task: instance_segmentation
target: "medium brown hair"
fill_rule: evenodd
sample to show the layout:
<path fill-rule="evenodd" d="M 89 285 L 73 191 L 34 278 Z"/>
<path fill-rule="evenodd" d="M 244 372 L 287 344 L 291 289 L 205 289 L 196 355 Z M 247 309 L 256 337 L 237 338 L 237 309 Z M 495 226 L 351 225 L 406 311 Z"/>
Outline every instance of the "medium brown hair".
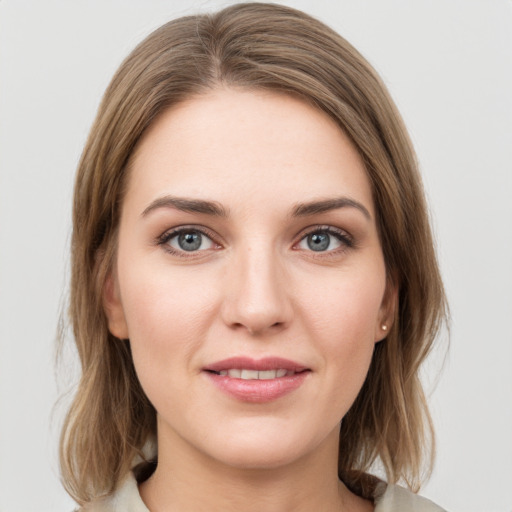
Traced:
<path fill-rule="evenodd" d="M 276 91 L 302 98 L 334 119 L 351 140 L 364 161 L 373 192 L 379 232 L 389 279 L 393 279 L 398 290 L 398 304 L 393 325 L 384 341 L 377 344 L 366 381 L 353 406 L 343 420 L 340 433 L 339 476 L 348 486 L 364 493 L 365 474 L 376 461 L 382 465 L 390 483 L 403 479 L 417 489 L 424 460 L 431 465 L 433 451 L 431 422 L 418 373 L 445 316 L 446 305 L 415 156 L 403 122 L 383 83 L 369 64 L 347 41 L 322 23 L 297 10 L 273 4 L 250 3 L 232 6 L 212 15 L 189 16 L 169 22 L 151 34 L 123 62 L 106 91 L 79 163 L 74 195 L 70 316 L 82 371 L 76 395 L 68 413 L 62 433 L 60 457 L 64 485 L 73 498 L 82 504 L 113 491 L 156 430 L 156 413 L 142 389 L 136 376 L 128 342 L 110 335 L 102 301 L 104 284 L 115 259 L 120 210 L 127 181 L 129 160 L 139 140 L 158 115 L 171 106 L 219 86 Z"/>

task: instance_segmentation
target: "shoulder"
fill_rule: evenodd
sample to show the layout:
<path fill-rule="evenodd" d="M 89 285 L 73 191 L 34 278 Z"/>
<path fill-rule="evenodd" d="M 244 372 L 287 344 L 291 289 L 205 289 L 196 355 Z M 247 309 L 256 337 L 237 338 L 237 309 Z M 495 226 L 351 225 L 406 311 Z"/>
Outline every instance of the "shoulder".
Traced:
<path fill-rule="evenodd" d="M 95 501 L 80 509 L 78 512 L 150 512 L 144 504 L 140 496 L 137 483 L 134 475 L 130 472 L 113 494 L 104 498 Z"/>
<path fill-rule="evenodd" d="M 375 489 L 374 494 L 375 506 L 375 512 L 447 512 L 429 500 L 411 492 L 400 486 L 388 484 L 380 482 Z M 137 483 L 134 475 L 130 472 L 115 492 L 111 495 L 96 501 L 79 510 L 78 512 L 150 512 L 144 504 L 140 496 Z"/>
<path fill-rule="evenodd" d="M 374 494 L 375 504 L 375 512 L 447 512 L 443 509 L 431 501 L 412 492 L 400 486 L 381 483 L 377 486 Z"/>

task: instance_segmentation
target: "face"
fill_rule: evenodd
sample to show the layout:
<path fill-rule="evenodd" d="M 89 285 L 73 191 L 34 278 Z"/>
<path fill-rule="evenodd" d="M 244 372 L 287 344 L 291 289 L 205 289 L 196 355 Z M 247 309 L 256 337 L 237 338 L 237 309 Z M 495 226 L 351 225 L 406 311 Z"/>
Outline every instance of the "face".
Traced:
<path fill-rule="evenodd" d="M 177 105 L 160 116 L 144 137 L 133 158 L 127 192 L 123 202 L 116 264 L 105 290 L 105 303 L 111 333 L 130 342 L 138 379 L 157 412 L 159 448 L 192 450 L 220 463 L 238 467 L 277 467 L 326 448 L 337 457 L 339 423 L 357 396 L 366 376 L 375 344 L 385 336 L 382 325 L 391 321 L 393 307 L 377 230 L 371 190 L 362 161 L 348 139 L 328 116 L 299 100 L 274 93 L 221 89 Z"/>

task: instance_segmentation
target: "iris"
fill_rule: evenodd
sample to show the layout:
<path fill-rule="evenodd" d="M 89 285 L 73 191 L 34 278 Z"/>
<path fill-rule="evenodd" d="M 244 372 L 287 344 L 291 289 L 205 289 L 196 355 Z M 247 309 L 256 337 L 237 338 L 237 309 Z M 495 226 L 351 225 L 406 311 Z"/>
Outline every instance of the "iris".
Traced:
<path fill-rule="evenodd" d="M 330 238 L 329 234 L 325 233 L 317 233 L 319 232 L 308 235 L 307 240 L 307 244 L 310 249 L 314 251 L 324 251 L 329 247 L 330 243 Z"/>
<path fill-rule="evenodd" d="M 189 231 L 190 232 L 184 232 L 179 234 L 178 239 L 178 244 L 180 248 L 186 251 L 194 251 L 200 248 L 202 243 L 202 234 L 197 232 L 193 232 Z"/>

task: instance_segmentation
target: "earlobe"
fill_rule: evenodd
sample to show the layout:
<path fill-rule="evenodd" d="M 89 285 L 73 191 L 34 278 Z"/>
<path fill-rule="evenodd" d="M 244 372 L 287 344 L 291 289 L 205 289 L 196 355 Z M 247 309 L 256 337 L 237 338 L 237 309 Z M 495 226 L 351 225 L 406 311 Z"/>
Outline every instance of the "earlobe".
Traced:
<path fill-rule="evenodd" d="M 108 328 L 112 335 L 120 339 L 129 339 L 128 331 L 123 308 L 120 296 L 118 282 L 112 271 L 111 271 L 106 279 L 103 291 L 103 305 L 108 322 Z"/>
<path fill-rule="evenodd" d="M 398 298 L 398 288 L 394 279 L 388 278 L 384 295 L 379 313 L 375 331 L 375 343 L 378 343 L 387 337 L 393 325 L 397 308 Z"/>

